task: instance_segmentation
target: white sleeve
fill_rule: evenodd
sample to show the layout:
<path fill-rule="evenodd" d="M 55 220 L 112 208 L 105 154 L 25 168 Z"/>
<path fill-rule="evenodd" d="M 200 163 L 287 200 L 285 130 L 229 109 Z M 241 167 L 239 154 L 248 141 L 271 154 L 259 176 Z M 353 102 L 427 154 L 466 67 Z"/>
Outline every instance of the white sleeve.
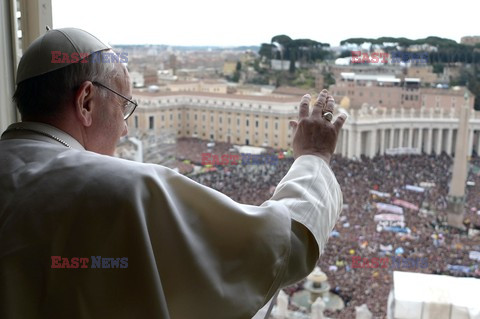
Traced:
<path fill-rule="evenodd" d="M 268 301 L 279 288 L 304 278 L 312 269 L 327 240 L 341 209 L 342 201 L 341 191 L 331 170 L 323 160 L 315 156 L 301 156 L 293 164 L 289 171 L 279 184 L 272 198 L 258 206 L 240 204 L 221 193 L 192 181 L 186 177 L 167 169 L 153 166 L 158 173 L 156 178 L 148 178 L 139 190 L 145 200 L 139 209 L 146 218 L 152 244 L 153 254 L 157 259 L 159 273 L 163 275 L 163 288 L 167 293 L 168 309 L 179 318 L 188 318 L 190 304 L 199 318 L 230 318 L 226 313 L 235 313 L 240 317 L 250 317 Z M 240 295 L 243 302 L 237 302 Z M 193 291 L 187 287 L 197 287 Z"/>
<path fill-rule="evenodd" d="M 322 158 L 312 155 L 306 155 L 298 157 L 289 171 L 276 188 L 275 192 L 271 199 L 280 202 L 288 208 L 292 219 L 304 225 L 314 236 L 318 245 L 320 256 L 322 253 L 329 236 L 342 210 L 343 200 L 341 189 L 329 165 Z"/>

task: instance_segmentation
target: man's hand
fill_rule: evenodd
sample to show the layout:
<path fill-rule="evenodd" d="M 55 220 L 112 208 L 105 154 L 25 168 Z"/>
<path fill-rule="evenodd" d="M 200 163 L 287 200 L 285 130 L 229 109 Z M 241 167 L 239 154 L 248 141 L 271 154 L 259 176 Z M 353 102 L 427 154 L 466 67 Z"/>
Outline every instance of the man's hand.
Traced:
<path fill-rule="evenodd" d="M 303 96 L 300 104 L 298 121 L 290 121 L 290 125 L 292 126 L 294 131 L 293 146 L 294 157 L 295 159 L 302 155 L 315 155 L 321 157 L 329 163 L 336 146 L 338 134 L 347 117 L 346 114 L 340 114 L 333 124 L 322 116 L 327 112 L 333 113 L 335 104 L 333 97 L 329 95 L 327 90 L 323 89 L 314 105 L 312 113 L 309 115 L 309 108 L 311 97 L 309 94 Z"/>

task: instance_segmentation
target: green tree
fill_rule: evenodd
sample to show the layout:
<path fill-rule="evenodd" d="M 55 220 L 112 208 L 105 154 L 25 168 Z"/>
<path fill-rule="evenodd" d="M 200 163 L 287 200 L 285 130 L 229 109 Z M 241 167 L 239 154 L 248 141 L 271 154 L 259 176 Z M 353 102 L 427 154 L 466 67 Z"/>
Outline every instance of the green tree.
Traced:
<path fill-rule="evenodd" d="M 332 85 L 335 84 L 335 80 L 332 73 L 329 72 L 324 74 L 324 88 L 328 88 L 327 89 Z"/>
<path fill-rule="evenodd" d="M 444 65 L 441 63 L 437 63 L 433 64 L 433 72 L 436 73 L 443 73 L 444 69 Z"/>
<path fill-rule="evenodd" d="M 237 61 L 236 68 L 236 69 L 233 75 L 232 80 L 233 82 L 237 82 L 238 84 L 241 74 L 241 70 L 242 66 L 240 61 Z"/>
<path fill-rule="evenodd" d="M 258 53 L 261 57 L 265 57 L 270 60 L 271 58 L 272 60 L 272 53 L 274 46 L 270 44 L 264 43 L 262 43 Z"/>
<path fill-rule="evenodd" d="M 289 46 L 292 41 L 292 40 L 289 36 L 285 35 L 279 35 L 272 37 L 271 42 L 271 43 L 276 42 L 277 42 L 285 47 Z"/>
<path fill-rule="evenodd" d="M 296 70 L 296 49 L 292 49 L 291 47 L 290 52 L 290 59 L 289 72 L 292 74 L 294 74 Z"/>

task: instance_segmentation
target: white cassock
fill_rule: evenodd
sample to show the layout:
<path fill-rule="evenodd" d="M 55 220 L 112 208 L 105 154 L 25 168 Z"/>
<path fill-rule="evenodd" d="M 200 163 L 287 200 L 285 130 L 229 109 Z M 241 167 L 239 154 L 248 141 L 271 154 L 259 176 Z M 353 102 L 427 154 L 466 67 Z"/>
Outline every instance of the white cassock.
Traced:
<path fill-rule="evenodd" d="M 97 318 L 250 319 L 282 287 L 302 279 L 312 270 L 341 211 L 342 193 L 333 173 L 327 164 L 319 157 L 308 155 L 299 157 L 277 187 L 271 199 L 258 206 L 240 204 L 219 192 L 199 184 L 168 168 L 157 165 L 139 163 L 85 151 L 81 145 L 69 135 L 53 127 L 38 123 L 12 124 L 0 142 L 0 318 Z M 84 268 L 58 268 L 52 266 L 75 266 L 74 257 L 83 258 Z M 68 148 L 51 138 L 33 131 L 45 132 L 67 142 L 73 148 Z M 123 268 L 118 267 L 119 258 L 123 258 Z"/>

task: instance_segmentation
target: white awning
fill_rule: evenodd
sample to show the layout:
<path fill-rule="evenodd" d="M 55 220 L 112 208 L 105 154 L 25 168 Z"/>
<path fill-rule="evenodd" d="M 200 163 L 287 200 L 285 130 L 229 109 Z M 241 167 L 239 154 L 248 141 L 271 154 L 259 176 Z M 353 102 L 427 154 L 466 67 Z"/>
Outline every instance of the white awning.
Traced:
<path fill-rule="evenodd" d="M 472 278 L 463 278 L 440 275 L 436 275 L 417 273 L 394 271 L 394 285 L 392 298 L 393 303 L 389 303 L 389 318 L 398 319 L 480 319 L 480 304 L 479 300 L 480 284 L 480 279 Z"/>

